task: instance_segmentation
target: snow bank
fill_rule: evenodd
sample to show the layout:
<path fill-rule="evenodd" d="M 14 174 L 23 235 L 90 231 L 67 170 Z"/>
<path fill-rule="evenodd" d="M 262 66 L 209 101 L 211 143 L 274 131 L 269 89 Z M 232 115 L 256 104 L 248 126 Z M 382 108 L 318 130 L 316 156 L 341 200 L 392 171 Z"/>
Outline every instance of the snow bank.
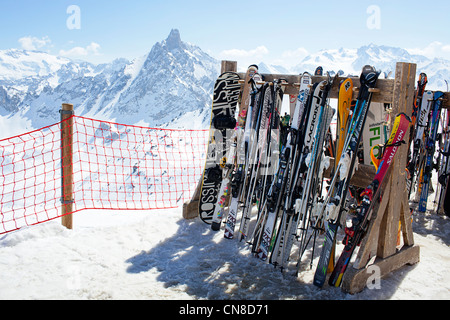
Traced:
<path fill-rule="evenodd" d="M 273 299 L 277 300 L 304 299 L 450 299 L 450 277 L 447 271 L 450 267 L 450 228 L 449 219 L 431 214 L 414 215 L 415 242 L 421 247 L 421 262 L 413 266 L 407 266 L 382 279 L 380 289 L 365 289 L 362 293 L 354 295 L 345 294 L 338 288 L 325 287 L 320 290 L 311 283 L 320 250 L 316 250 L 313 269 L 309 268 L 310 251 L 303 260 L 302 271 L 297 279 L 293 276 L 294 266 L 284 275 L 269 265 L 252 256 L 244 244 L 224 239 L 223 232 L 215 233 L 199 219 L 187 221 L 181 218 L 181 208 L 168 210 L 148 211 L 86 211 L 75 214 L 73 232 L 60 226 L 60 219 L 4 235 L 0 239 L 0 299 L 161 299 L 165 300 L 230 299 Z"/>

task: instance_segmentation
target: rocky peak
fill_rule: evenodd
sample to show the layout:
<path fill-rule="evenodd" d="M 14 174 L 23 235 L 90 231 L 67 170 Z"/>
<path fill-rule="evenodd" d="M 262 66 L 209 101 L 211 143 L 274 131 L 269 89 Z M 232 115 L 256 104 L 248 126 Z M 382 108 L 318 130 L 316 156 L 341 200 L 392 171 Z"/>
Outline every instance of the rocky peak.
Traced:
<path fill-rule="evenodd" d="M 168 50 L 172 51 L 172 50 L 180 48 L 182 45 L 182 43 L 180 33 L 178 29 L 172 29 L 169 35 L 165 41 L 166 47 L 167 45 Z"/>

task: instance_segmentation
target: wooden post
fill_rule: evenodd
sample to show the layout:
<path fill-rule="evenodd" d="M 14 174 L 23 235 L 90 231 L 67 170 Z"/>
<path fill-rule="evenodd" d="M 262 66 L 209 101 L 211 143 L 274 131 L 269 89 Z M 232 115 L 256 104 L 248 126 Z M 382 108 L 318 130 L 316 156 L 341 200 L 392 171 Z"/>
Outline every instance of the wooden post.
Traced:
<path fill-rule="evenodd" d="M 226 60 L 221 62 L 221 73 L 227 72 L 228 71 L 233 72 L 237 72 L 237 61 L 226 61 Z"/>
<path fill-rule="evenodd" d="M 201 187 L 203 179 L 203 175 L 199 181 L 193 196 L 190 201 L 188 201 L 183 204 L 182 214 L 184 219 L 192 219 L 197 218 L 199 214 L 198 210 Z M 221 61 L 221 74 L 228 71 L 237 72 L 237 61 Z"/>
<path fill-rule="evenodd" d="M 73 139 L 73 119 L 74 109 L 72 104 L 62 104 L 61 117 L 61 156 L 62 176 L 61 180 L 62 184 L 62 195 L 61 199 L 62 205 L 62 225 L 69 229 L 73 229 L 73 219 L 72 215 L 73 209 Z"/>

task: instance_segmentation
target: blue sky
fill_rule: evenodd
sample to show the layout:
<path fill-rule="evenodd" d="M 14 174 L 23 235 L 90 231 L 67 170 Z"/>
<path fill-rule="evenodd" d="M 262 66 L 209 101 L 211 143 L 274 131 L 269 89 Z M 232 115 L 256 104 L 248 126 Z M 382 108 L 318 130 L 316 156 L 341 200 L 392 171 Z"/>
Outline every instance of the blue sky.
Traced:
<path fill-rule="evenodd" d="M 260 62 L 294 64 L 308 54 L 322 49 L 355 48 L 372 43 L 400 47 L 432 57 L 438 56 L 450 59 L 450 1 L 442 1 L 390 0 L 306 1 L 230 0 L 226 1 L 206 0 L 108 0 L 0 0 L 0 49 L 19 48 L 39 50 L 94 62 L 107 62 L 119 57 L 133 59 L 148 53 L 154 44 L 166 38 L 172 28 L 179 29 L 183 40 L 197 45 L 214 57 L 220 59 Z"/>

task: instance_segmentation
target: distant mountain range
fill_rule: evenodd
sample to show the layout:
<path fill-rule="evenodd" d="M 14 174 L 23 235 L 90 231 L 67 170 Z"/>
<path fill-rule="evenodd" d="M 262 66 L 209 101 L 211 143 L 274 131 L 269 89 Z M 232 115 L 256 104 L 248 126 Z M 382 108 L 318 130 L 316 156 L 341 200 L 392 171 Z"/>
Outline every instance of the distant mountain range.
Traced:
<path fill-rule="evenodd" d="M 210 114 L 211 96 L 214 82 L 220 70 L 220 63 L 205 53 L 198 47 L 181 41 L 179 30 L 172 30 L 167 39 L 154 45 L 149 54 L 131 61 L 119 59 L 107 64 L 95 65 L 85 62 L 79 62 L 41 52 L 12 49 L 0 52 L 0 116 L 7 117 L 19 116 L 30 121 L 33 128 L 39 128 L 59 121 L 59 110 L 62 103 L 71 103 L 75 105 L 75 111 L 77 115 L 92 117 L 103 120 L 109 120 L 129 124 L 139 124 L 152 127 L 169 126 L 184 126 L 183 117 L 194 128 L 202 127 Z"/>
<path fill-rule="evenodd" d="M 59 110 L 62 103 L 74 103 L 76 115 L 131 124 L 136 124 L 154 127 L 189 128 L 205 128 L 209 125 L 210 112 L 214 82 L 220 71 L 220 62 L 202 51 L 199 47 L 182 41 L 178 30 L 173 29 L 167 39 L 155 44 L 148 55 L 129 61 L 125 59 L 117 59 L 110 63 L 97 65 L 85 62 L 76 61 L 42 52 L 13 49 L 0 51 L 0 124 L 22 123 L 23 129 L 39 128 L 59 121 Z M 426 88 L 434 90 L 447 90 L 445 80 L 450 79 L 450 61 L 442 59 L 430 59 L 424 56 L 411 54 L 404 49 L 371 44 L 357 49 L 330 49 L 322 50 L 305 58 L 296 66 L 290 69 L 280 66 L 268 65 L 262 62 L 258 63 L 261 73 L 301 74 L 305 71 L 312 72 L 320 65 L 326 71 L 341 72 L 345 75 L 359 75 L 363 66 L 370 63 L 386 75 L 395 71 L 395 64 L 400 61 L 417 63 L 417 73 L 426 72 L 430 81 Z"/>
<path fill-rule="evenodd" d="M 394 77 L 397 62 L 408 62 L 417 64 L 417 79 L 419 73 L 423 72 L 427 74 L 428 78 L 427 89 L 434 90 L 441 90 L 446 91 L 447 87 L 445 80 L 450 81 L 450 61 L 438 58 L 430 59 L 424 56 L 411 54 L 406 49 L 371 44 L 357 49 L 344 49 L 346 48 L 321 50 L 304 58 L 299 64 L 294 67 L 289 69 L 282 66 L 267 65 L 263 64 L 259 65 L 261 72 L 288 74 L 300 74 L 306 71 L 313 73 L 317 66 L 322 66 L 325 71 L 340 72 L 344 75 L 350 75 L 359 76 L 364 65 L 368 64 L 373 66 L 385 76 L 391 74 L 390 78 Z"/>

